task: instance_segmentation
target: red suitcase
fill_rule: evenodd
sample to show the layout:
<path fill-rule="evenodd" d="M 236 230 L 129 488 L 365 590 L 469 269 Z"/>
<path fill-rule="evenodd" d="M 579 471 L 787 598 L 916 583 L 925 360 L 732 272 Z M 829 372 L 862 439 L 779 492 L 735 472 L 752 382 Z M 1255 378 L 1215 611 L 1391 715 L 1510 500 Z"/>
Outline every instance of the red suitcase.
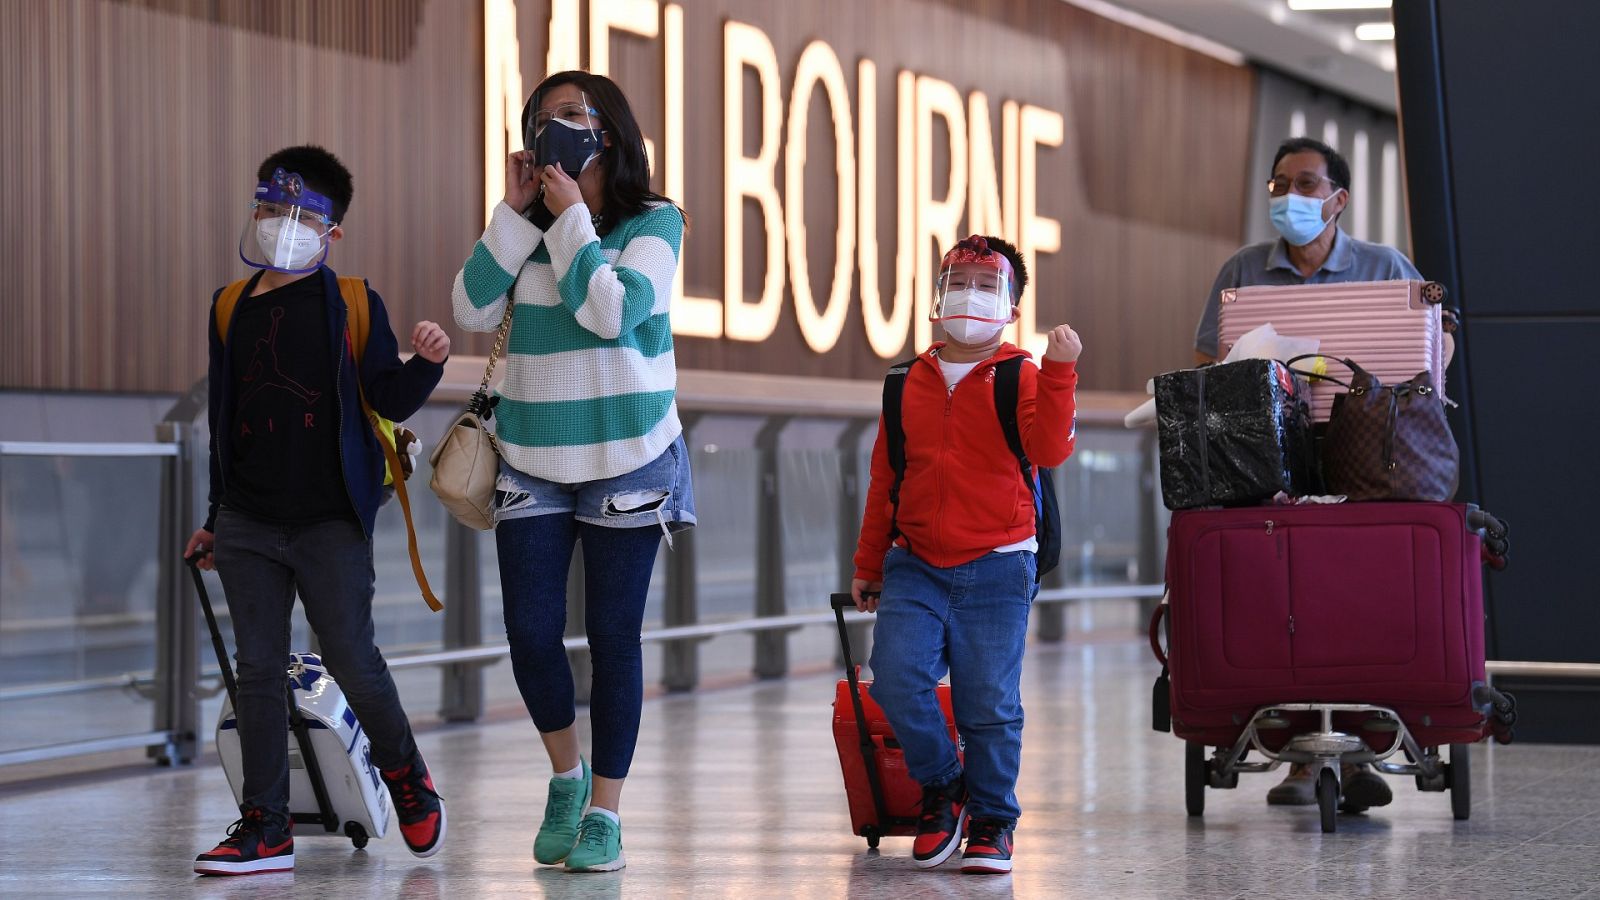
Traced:
<path fill-rule="evenodd" d="M 1355 503 L 1174 511 L 1167 556 L 1170 729 L 1190 743 L 1191 767 L 1213 765 L 1202 758 L 1206 746 L 1240 751 L 1221 760 L 1218 774 L 1202 770 L 1200 786 L 1230 787 L 1228 773 L 1262 770 L 1236 764 L 1249 748 L 1275 752 L 1299 734 L 1336 731 L 1359 737 L 1365 749 L 1398 748 L 1407 731 L 1417 750 L 1477 742 L 1491 733 L 1509 739 L 1510 703 L 1486 685 L 1479 512 L 1463 505 L 1446 503 Z M 1355 706 L 1326 713 L 1295 704 Z M 1191 780 L 1190 810 L 1204 809 Z M 1467 817 L 1464 786 L 1456 808 L 1458 819 Z M 1324 829 L 1331 830 L 1332 805 L 1325 805 Z"/>
<path fill-rule="evenodd" d="M 853 833 L 866 837 L 869 848 L 876 848 L 882 835 L 915 835 L 921 803 L 921 786 L 909 776 L 902 751 L 882 710 L 867 693 L 870 682 L 861 680 L 853 659 L 843 610 L 855 607 L 851 594 L 840 593 L 831 595 L 848 677 L 838 681 L 834 703 L 833 729 L 842 770 Z M 961 754 L 961 746 L 954 720 L 949 686 L 941 683 L 936 690 L 952 740 Z"/>
<path fill-rule="evenodd" d="M 1423 371 L 1429 372 L 1436 387 L 1444 394 L 1444 289 L 1435 282 L 1397 280 L 1393 281 L 1277 286 L 1252 286 L 1222 291 L 1219 309 L 1219 350 L 1224 357 L 1241 335 L 1269 321 L 1279 334 L 1320 339 L 1319 354 L 1333 359 L 1352 359 L 1388 385 L 1406 381 Z M 1312 420 L 1323 423 L 1329 419 L 1333 397 L 1341 390 L 1331 382 L 1313 380 L 1311 384 Z"/>

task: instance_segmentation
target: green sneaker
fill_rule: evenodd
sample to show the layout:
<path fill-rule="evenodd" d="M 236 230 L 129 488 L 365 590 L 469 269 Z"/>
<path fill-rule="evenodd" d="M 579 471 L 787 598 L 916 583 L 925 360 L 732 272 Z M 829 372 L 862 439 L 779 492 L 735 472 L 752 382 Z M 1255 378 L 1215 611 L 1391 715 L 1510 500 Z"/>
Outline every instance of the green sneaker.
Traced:
<path fill-rule="evenodd" d="M 551 777 L 544 817 L 534 843 L 534 858 L 539 864 L 552 865 L 567 859 L 578 839 L 579 823 L 590 800 L 592 788 L 592 773 L 586 761 L 580 759 L 582 779 Z"/>
<path fill-rule="evenodd" d="M 583 818 L 578 827 L 578 836 L 576 845 L 566 859 L 566 870 L 570 872 L 604 872 L 620 870 L 626 865 L 621 846 L 621 826 L 603 813 L 592 812 Z"/>

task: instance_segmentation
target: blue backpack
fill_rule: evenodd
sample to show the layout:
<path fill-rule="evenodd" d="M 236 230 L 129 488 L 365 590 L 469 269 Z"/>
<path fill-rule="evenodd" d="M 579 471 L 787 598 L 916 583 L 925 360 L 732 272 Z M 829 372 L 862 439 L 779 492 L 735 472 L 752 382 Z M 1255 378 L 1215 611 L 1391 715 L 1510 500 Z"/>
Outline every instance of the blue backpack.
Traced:
<path fill-rule="evenodd" d="M 1017 421 L 1018 388 L 1023 357 L 1017 356 L 995 363 L 995 405 L 1000 425 L 1023 478 L 1029 485 L 1034 501 L 1037 550 L 1036 581 L 1059 565 L 1061 546 L 1061 530 L 1058 500 L 1053 481 L 1053 470 L 1031 465 L 1024 450 Z M 883 411 L 888 458 L 895 476 L 889 492 L 892 509 L 890 532 L 891 543 L 901 536 L 897 523 L 899 496 L 905 468 L 905 435 L 902 419 L 902 402 L 905 383 L 910 367 L 917 360 L 913 359 L 896 364 L 888 370 L 883 387 Z"/>

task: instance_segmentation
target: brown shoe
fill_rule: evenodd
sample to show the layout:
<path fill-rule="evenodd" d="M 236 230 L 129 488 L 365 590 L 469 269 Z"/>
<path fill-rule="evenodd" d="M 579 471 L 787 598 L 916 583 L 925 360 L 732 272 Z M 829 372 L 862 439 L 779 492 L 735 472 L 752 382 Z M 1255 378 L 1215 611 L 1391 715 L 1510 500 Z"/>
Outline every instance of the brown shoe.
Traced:
<path fill-rule="evenodd" d="M 1299 806 L 1317 804 L 1316 790 L 1318 770 L 1308 765 L 1292 764 L 1289 772 L 1281 783 L 1270 789 L 1267 795 L 1267 804 L 1272 805 Z"/>

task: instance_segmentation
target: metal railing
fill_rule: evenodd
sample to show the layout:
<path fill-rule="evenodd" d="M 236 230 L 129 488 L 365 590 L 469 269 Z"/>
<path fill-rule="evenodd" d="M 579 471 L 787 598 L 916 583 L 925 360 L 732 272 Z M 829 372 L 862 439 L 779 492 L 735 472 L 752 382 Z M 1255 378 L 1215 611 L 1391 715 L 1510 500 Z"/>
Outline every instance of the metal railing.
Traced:
<path fill-rule="evenodd" d="M 787 430 L 824 421 L 838 428 L 833 451 L 837 456 L 836 581 L 848 585 L 864 493 L 864 454 L 879 412 L 879 386 L 855 381 L 683 371 L 680 375 L 679 406 L 688 444 L 698 447 L 696 433 L 714 419 L 748 421 L 754 433 L 755 556 L 749 616 L 702 622 L 696 528 L 676 535 L 674 550 L 665 557 L 660 626 L 645 630 L 642 641 L 662 646 L 660 684 L 669 691 L 692 691 L 700 681 L 701 645 L 708 639 L 738 633 L 755 637 L 751 672 L 758 678 L 782 678 L 790 671 L 789 638 L 795 630 L 831 624 L 834 618 L 821 602 L 796 602 L 788 594 L 781 459 Z M 191 528 L 199 519 L 197 467 L 208 443 L 204 429 L 205 387 L 203 381 L 177 402 L 159 425 L 155 444 L 0 443 L 0 456 L 123 456 L 161 459 L 155 610 L 138 621 L 154 625 L 155 662 L 153 671 L 12 686 L 0 691 L 0 703 L 122 688 L 131 688 L 154 702 L 150 731 L 0 751 L 0 766 L 143 746 L 162 764 L 188 763 L 200 749 L 200 703 L 212 673 L 201 665 L 198 613 L 180 556 Z M 392 670 L 437 667 L 441 673 L 440 716 L 449 721 L 476 721 L 485 707 L 484 666 L 507 656 L 505 643 L 484 641 L 479 534 L 445 518 L 444 561 L 439 649 L 390 656 Z M 1129 598 L 1149 607 L 1161 596 L 1160 584 L 1076 585 L 1065 582 L 1066 565 L 1047 580 L 1036 602 L 1037 638 L 1057 641 L 1065 636 L 1064 604 L 1088 599 Z M 1156 499 L 1153 435 L 1137 440 L 1140 474 L 1135 495 L 1124 498 L 1138 507 L 1137 573 L 1159 573 L 1159 504 Z M 581 569 L 575 560 L 569 591 L 568 646 L 578 686 L 588 684 Z M 1079 435 L 1099 429 L 1121 431 L 1121 415 L 1133 404 L 1127 395 L 1080 395 Z M 476 386 L 481 360 L 453 359 L 430 404 L 437 411 L 460 404 Z M 863 640 L 869 615 L 851 614 L 849 622 Z"/>
<path fill-rule="evenodd" d="M 152 731 L 79 740 L 0 752 L 0 766 L 143 747 L 166 764 L 192 758 L 198 714 L 194 688 L 198 660 L 180 648 L 194 646 L 194 616 L 192 607 L 182 595 L 177 562 L 186 536 L 182 531 L 193 503 L 191 444 L 178 424 L 167 421 L 158 426 L 159 443 L 0 442 L 0 457 L 135 458 L 161 460 L 161 479 L 158 546 L 161 562 L 159 566 L 155 621 L 156 667 L 147 682 L 154 705 Z M 11 700 L 65 695 L 139 683 L 135 675 L 36 686 L 11 692 Z"/>

